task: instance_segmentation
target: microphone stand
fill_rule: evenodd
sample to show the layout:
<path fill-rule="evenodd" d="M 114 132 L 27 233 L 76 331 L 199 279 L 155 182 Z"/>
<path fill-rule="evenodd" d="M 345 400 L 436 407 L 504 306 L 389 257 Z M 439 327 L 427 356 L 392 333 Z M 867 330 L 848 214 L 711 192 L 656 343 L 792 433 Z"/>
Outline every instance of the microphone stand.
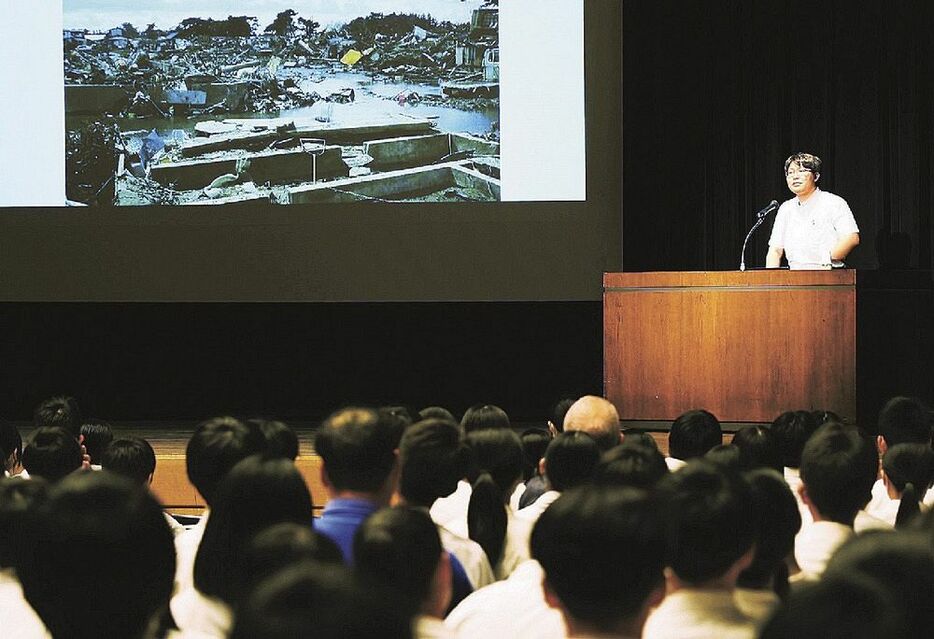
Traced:
<path fill-rule="evenodd" d="M 766 215 L 758 218 L 747 234 L 743 244 L 739 269 L 742 273 L 746 270 L 745 263 L 745 251 L 749 240 L 752 235 L 762 224 L 766 220 Z"/>

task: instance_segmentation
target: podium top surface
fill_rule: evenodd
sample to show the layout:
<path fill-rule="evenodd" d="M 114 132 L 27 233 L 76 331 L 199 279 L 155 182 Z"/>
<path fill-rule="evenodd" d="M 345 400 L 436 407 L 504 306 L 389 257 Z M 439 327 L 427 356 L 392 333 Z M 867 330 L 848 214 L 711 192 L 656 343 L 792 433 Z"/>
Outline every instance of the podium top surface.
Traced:
<path fill-rule="evenodd" d="M 855 286 L 857 271 L 848 269 L 817 271 L 797 271 L 774 269 L 748 271 L 664 272 L 626 272 L 604 273 L 603 284 L 606 291 L 633 289 L 656 288 L 729 287 L 794 287 Z"/>

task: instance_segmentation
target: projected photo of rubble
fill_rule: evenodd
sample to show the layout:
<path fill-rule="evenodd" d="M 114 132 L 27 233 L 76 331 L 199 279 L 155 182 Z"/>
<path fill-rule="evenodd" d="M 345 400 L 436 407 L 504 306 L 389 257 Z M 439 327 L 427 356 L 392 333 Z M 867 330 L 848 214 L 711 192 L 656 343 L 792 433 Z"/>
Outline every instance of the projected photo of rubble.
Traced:
<path fill-rule="evenodd" d="M 422 0 L 288 1 L 154 0 L 138 4 L 125 0 L 64 0 L 64 63 L 67 195 L 71 203 L 94 205 L 208 205 L 247 202 L 297 203 L 373 201 L 491 201 L 500 200 L 498 0 Z"/>

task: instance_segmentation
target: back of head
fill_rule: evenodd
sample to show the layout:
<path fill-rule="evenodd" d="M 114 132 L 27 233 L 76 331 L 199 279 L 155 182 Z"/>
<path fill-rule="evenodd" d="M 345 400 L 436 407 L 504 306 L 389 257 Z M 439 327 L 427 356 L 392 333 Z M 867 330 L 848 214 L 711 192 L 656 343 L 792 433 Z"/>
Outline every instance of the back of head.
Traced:
<path fill-rule="evenodd" d="M 754 521 L 756 530 L 755 553 L 751 565 L 739 575 L 738 584 L 742 587 L 761 589 L 771 586 L 781 595 L 787 594 L 787 568 L 784 561 L 793 550 L 795 537 L 801 527 L 801 517 L 796 498 L 780 473 L 770 469 L 761 468 L 746 473 L 745 478 L 751 489 L 753 509 L 749 516 Z"/>
<path fill-rule="evenodd" d="M 20 575 L 26 597 L 55 637 L 139 637 L 153 616 L 166 605 L 172 589 L 175 561 L 173 539 L 160 506 L 150 493 L 126 479 L 110 473 L 78 473 L 64 479 L 50 491 L 49 498 L 39 509 L 30 558 L 21 567 Z M 94 566 L 93 578 L 87 573 Z"/>
<path fill-rule="evenodd" d="M 255 425 L 243 422 L 233 417 L 216 417 L 199 424 L 187 445 L 186 452 L 186 466 L 189 479 L 206 501 L 208 506 L 212 505 L 217 485 L 232 467 L 248 456 L 265 451 L 265 440 L 261 432 Z"/>
<path fill-rule="evenodd" d="M 900 615 L 907 623 L 911 636 L 918 637 L 929 635 L 934 619 L 934 608 L 931 603 L 934 590 L 934 547 L 922 534 L 894 533 L 887 531 L 874 531 L 857 536 L 843 545 L 831 558 L 823 576 L 829 578 L 846 577 L 857 574 L 876 583 L 891 595 Z"/>
<path fill-rule="evenodd" d="M 758 639 L 877 639 L 905 639 L 916 636 L 908 633 L 907 628 L 890 593 L 873 581 L 861 575 L 822 577 L 821 581 L 804 584 L 793 590 L 788 599 L 766 623 Z"/>
<path fill-rule="evenodd" d="M 266 454 L 271 457 L 278 457 L 294 461 L 299 455 L 299 442 L 295 431 L 285 423 L 277 420 L 259 419 L 250 419 L 250 423 L 255 424 L 262 433 L 266 441 Z"/>
<path fill-rule="evenodd" d="M 315 438 L 315 449 L 322 458 L 329 482 L 336 490 L 350 490 L 368 493 L 376 493 L 382 488 L 392 472 L 396 461 L 395 450 L 398 443 L 397 434 L 391 423 L 375 410 L 360 408 L 347 408 L 332 414 L 320 427 Z"/>
<path fill-rule="evenodd" d="M 595 468 L 600 459 L 601 451 L 592 437 L 588 433 L 577 431 L 570 431 L 559 434 L 549 445 L 545 454 L 545 474 L 551 489 L 557 491 L 563 491 L 583 484 L 591 479 Z"/>
<path fill-rule="evenodd" d="M 394 448 L 398 446 L 404 433 L 414 422 L 411 411 L 405 406 L 394 405 L 392 406 L 384 406 L 377 409 L 380 419 L 393 433 Z"/>
<path fill-rule="evenodd" d="M 35 408 L 33 415 L 33 424 L 36 428 L 49 427 L 59 427 L 64 429 L 74 437 L 78 437 L 82 421 L 81 412 L 76 399 L 68 396 L 56 396 L 43 401 Z"/>
<path fill-rule="evenodd" d="M 411 635 L 410 619 L 390 608 L 386 600 L 356 585 L 345 567 L 304 562 L 283 570 L 260 583 L 247 598 L 237 614 L 230 639 L 274 639 L 313 636 L 317 639 L 368 639 L 375 637 L 390 639 L 408 639 Z"/>
<path fill-rule="evenodd" d="M 14 568 L 27 552 L 29 537 L 29 515 L 46 497 L 49 485 L 39 477 L 28 480 L 20 478 L 0 478 L 0 569 Z"/>
<path fill-rule="evenodd" d="M 476 431 L 490 429 L 507 429 L 511 426 L 509 418 L 506 412 L 498 406 L 487 404 L 478 404 L 468 408 L 461 420 L 461 426 L 466 434 Z"/>
<path fill-rule="evenodd" d="M 400 444 L 400 457 L 401 469 L 399 491 L 409 504 L 429 507 L 436 499 L 450 495 L 456 488 L 458 482 L 467 474 L 469 454 L 460 428 L 454 422 L 438 419 L 427 419 L 417 423 L 406 431 Z"/>
<path fill-rule="evenodd" d="M 919 398 L 895 397 L 888 401 L 880 412 L 878 420 L 878 433 L 885 441 L 888 447 L 903 443 L 925 443 L 930 444 L 934 435 L 934 413 Z"/>
<path fill-rule="evenodd" d="M 556 433 L 564 431 L 564 423 L 567 413 L 571 407 L 577 400 L 574 398 L 564 398 L 556 402 L 552 410 L 552 417 L 550 421 L 550 425 Z"/>
<path fill-rule="evenodd" d="M 851 526 L 858 511 L 868 503 L 878 472 L 878 460 L 875 447 L 856 430 L 833 422 L 820 427 L 805 445 L 801 458 L 801 478 L 811 504 L 824 519 Z"/>
<path fill-rule="evenodd" d="M 934 482 L 934 451 L 929 444 L 918 444 L 907 443 L 895 445 L 887 449 L 882 461 L 882 467 L 888 480 L 902 497 L 895 524 L 899 529 L 920 511 L 920 501 Z"/>
<path fill-rule="evenodd" d="M 663 456 L 657 448 L 644 445 L 636 439 L 629 440 L 628 435 L 622 444 L 604 453 L 594 472 L 594 483 L 599 485 L 651 489 L 670 472 Z"/>
<path fill-rule="evenodd" d="M 669 434 L 669 456 L 685 461 L 702 456 L 714 447 L 722 444 L 722 428 L 717 418 L 707 410 L 690 410 L 679 416 L 672 424 Z"/>
<path fill-rule="evenodd" d="M 36 430 L 23 453 L 23 466 L 30 475 L 40 476 L 51 482 L 55 482 L 82 467 L 82 454 L 79 445 L 70 432 L 58 427 L 44 427 Z"/>
<path fill-rule="evenodd" d="M 82 442 L 84 446 L 92 464 L 101 464 L 102 456 L 107 447 L 114 439 L 114 435 L 111 427 L 108 423 L 100 421 L 91 421 L 81 425 L 80 430 L 80 434 L 83 438 Z"/>
<path fill-rule="evenodd" d="M 207 526 L 195 560 L 194 569 L 195 584 L 201 592 L 228 601 L 232 600 L 246 577 L 241 569 L 244 549 L 255 534 L 266 527 L 281 522 L 289 522 L 312 526 L 313 508 L 311 495 L 300 473 L 292 462 L 282 459 L 265 459 L 257 455 L 240 461 L 220 482 Z"/>
<path fill-rule="evenodd" d="M 465 438 L 471 454 L 471 467 L 468 477 L 473 485 L 467 515 L 469 537 L 483 548 L 491 564 L 495 566 L 502 556 L 508 520 L 505 505 L 509 495 L 521 477 L 523 459 L 520 438 L 510 429 L 494 429 L 470 432 Z"/>
<path fill-rule="evenodd" d="M 801 454 L 807 441 L 820 425 L 812 412 L 803 411 L 788 411 L 778 416 L 772 423 L 771 430 L 775 438 L 783 466 L 793 468 L 799 468 L 801 464 Z"/>
<path fill-rule="evenodd" d="M 440 406 L 429 406 L 422 409 L 418 412 L 417 419 L 419 421 L 430 419 L 440 419 L 453 422 L 456 424 L 459 422 L 449 410 Z"/>
<path fill-rule="evenodd" d="M 16 426 L 6 421 L 0 420 L 0 470 L 10 471 L 17 464 L 21 461 L 22 455 L 22 438 Z"/>
<path fill-rule="evenodd" d="M 251 538 L 242 555 L 242 562 L 244 579 L 242 592 L 237 593 L 238 600 L 262 581 L 279 571 L 297 563 L 308 561 L 317 563 L 344 566 L 344 560 L 339 546 L 328 537 L 315 531 L 306 524 L 290 522 L 281 522 L 262 529 Z"/>
<path fill-rule="evenodd" d="M 692 460 L 689 464 L 664 478 L 659 484 L 663 499 L 663 511 L 666 523 L 670 566 L 681 581 L 693 585 L 700 585 L 723 576 L 752 546 L 755 536 L 755 522 L 750 516 L 753 501 L 748 484 L 737 474 L 706 460 Z"/>
<path fill-rule="evenodd" d="M 656 501 L 640 490 L 609 487 L 579 487 L 565 492 L 541 515 L 534 528 L 530 540 L 531 554 L 542 566 L 548 588 L 556 595 L 570 616 L 603 632 L 615 632 L 620 624 L 639 615 L 653 591 L 664 587 L 665 544 L 662 521 Z"/>
<path fill-rule="evenodd" d="M 564 425 L 564 431 L 583 431 L 592 436 L 603 451 L 609 450 L 620 443 L 620 433 L 619 416 L 615 406 L 607 400 L 601 397 L 589 395 L 580 398 L 569 408 L 565 416 Z"/>
<path fill-rule="evenodd" d="M 443 550 L 437 528 L 426 511 L 403 506 L 380 509 L 368 517 L 358 529 L 354 538 L 354 570 L 363 583 L 394 593 L 407 616 L 415 616 L 432 595 L 432 583 L 441 560 Z M 446 609 L 451 596 L 448 592 L 448 601 L 442 602 L 441 610 Z"/>
<path fill-rule="evenodd" d="M 748 426 L 736 432 L 731 443 L 739 449 L 742 466 L 748 470 L 760 468 L 767 468 L 783 473 L 783 464 L 776 438 L 771 429 L 761 426 Z"/>
<path fill-rule="evenodd" d="M 552 440 L 550 433 L 547 430 L 539 428 L 531 428 L 524 431 L 520 436 L 523 452 L 523 480 L 527 481 L 537 474 L 539 463 Z"/>
<path fill-rule="evenodd" d="M 126 477 L 138 484 L 147 485 L 155 471 L 156 465 L 156 457 L 152 447 L 145 439 L 133 437 L 113 441 L 104 452 L 101 458 L 101 464 L 103 469 Z"/>
<path fill-rule="evenodd" d="M 732 444 L 721 444 L 711 448 L 701 457 L 706 460 L 714 463 L 725 469 L 735 472 L 741 472 L 746 469 L 742 458 L 740 449 Z"/>

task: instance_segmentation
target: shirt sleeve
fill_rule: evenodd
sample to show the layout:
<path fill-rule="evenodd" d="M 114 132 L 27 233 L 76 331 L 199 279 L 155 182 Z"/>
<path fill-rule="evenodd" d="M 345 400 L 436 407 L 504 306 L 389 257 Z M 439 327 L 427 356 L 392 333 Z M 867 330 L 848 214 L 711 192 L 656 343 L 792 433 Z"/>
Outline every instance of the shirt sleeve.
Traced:
<path fill-rule="evenodd" d="M 838 205 L 835 210 L 833 215 L 832 222 L 834 228 L 837 233 L 838 237 L 854 233 L 859 233 L 859 229 L 852 212 L 846 201 L 841 198 Z"/>
<path fill-rule="evenodd" d="M 787 216 L 787 211 L 786 207 L 782 206 L 776 215 L 771 235 L 769 241 L 769 246 L 776 248 L 784 248 L 784 239 Z"/>

